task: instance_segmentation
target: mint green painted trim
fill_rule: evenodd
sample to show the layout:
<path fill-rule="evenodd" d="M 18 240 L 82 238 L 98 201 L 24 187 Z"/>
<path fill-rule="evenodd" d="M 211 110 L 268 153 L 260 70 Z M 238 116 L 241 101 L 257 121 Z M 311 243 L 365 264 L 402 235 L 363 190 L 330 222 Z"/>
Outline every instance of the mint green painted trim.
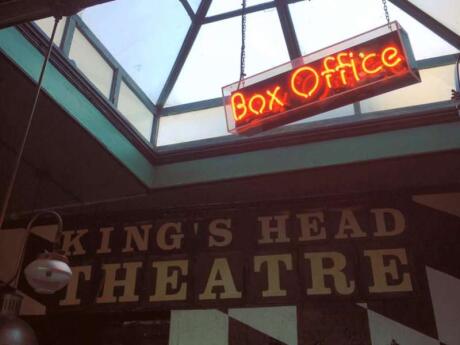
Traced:
<path fill-rule="evenodd" d="M 47 94 L 57 102 L 62 108 L 99 141 L 124 165 L 148 187 L 151 187 L 154 175 L 154 167 L 100 111 L 72 84 L 50 63 L 46 71 L 43 84 L 43 88 Z M 40 69 L 44 59 L 43 55 L 15 28 L 0 30 L 0 50 L 17 64 L 28 76 L 37 82 Z"/>
<path fill-rule="evenodd" d="M 460 122 L 451 123 L 400 130 L 305 144 L 244 153 L 170 164 L 156 167 L 156 179 L 153 184 L 153 188 L 161 188 L 173 186 L 207 182 L 267 174 L 330 166 L 357 162 L 456 149 L 460 149 Z"/>

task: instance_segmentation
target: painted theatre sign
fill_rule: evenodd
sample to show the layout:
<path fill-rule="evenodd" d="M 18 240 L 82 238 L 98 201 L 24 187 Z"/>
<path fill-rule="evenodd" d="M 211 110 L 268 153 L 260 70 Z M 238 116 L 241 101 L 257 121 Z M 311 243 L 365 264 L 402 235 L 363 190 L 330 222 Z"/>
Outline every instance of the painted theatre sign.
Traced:
<path fill-rule="evenodd" d="M 394 22 L 389 26 L 384 26 L 293 61 L 223 88 L 224 101 L 227 119 L 227 125 L 230 132 L 241 134 L 250 134 L 258 132 L 314 115 L 420 81 L 407 35 L 398 23 Z"/>
<path fill-rule="evenodd" d="M 162 219 L 99 224 L 77 225 L 66 231 L 63 240 L 63 248 L 69 255 L 73 272 L 72 282 L 48 310 L 92 310 L 197 308 L 232 306 L 292 304 L 315 298 L 337 298 L 357 300 L 393 295 L 411 295 L 416 288 L 411 248 L 408 243 L 409 223 L 407 210 L 397 205 L 354 205 L 345 207 L 323 208 L 294 207 L 268 211 L 264 209 L 217 211 L 215 215 L 206 217 L 186 215 Z"/>
<path fill-rule="evenodd" d="M 264 202 L 259 204 L 234 205 L 190 210 L 175 210 L 160 214 L 153 211 L 106 215 L 84 215 L 64 219 L 65 229 L 62 246 L 67 251 L 74 275 L 67 288 L 52 296 L 37 295 L 23 279 L 18 286 L 23 293 L 46 306 L 46 323 L 54 329 L 56 320 L 66 320 L 72 324 L 91 323 L 91 337 L 110 323 L 110 335 L 119 334 L 126 325 L 131 343 L 153 342 L 144 336 L 156 328 L 154 323 L 161 319 L 169 329 L 169 344 L 219 344 L 223 345 L 266 344 L 384 345 L 397 344 L 459 344 L 460 240 L 460 192 L 409 195 L 401 191 L 366 195 L 303 201 Z M 38 227 L 30 239 L 25 264 L 54 239 L 55 227 Z M 133 337 L 132 327 L 140 327 L 141 341 Z M 140 319 L 155 320 L 148 323 L 130 321 Z M 64 328 L 62 340 L 68 338 L 68 330 Z M 153 343 L 161 343 L 155 333 Z"/>

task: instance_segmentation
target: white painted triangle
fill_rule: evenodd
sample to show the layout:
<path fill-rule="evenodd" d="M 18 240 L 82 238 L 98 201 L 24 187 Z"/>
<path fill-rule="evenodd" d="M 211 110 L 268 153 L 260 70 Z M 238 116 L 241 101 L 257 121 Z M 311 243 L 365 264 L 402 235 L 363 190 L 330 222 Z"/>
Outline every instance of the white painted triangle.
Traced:
<path fill-rule="evenodd" d="M 426 269 L 427 275 L 437 327 L 439 339 L 446 344 L 450 345 L 456 344 L 460 344 L 460 279 L 439 271 L 427 266 Z"/>
<path fill-rule="evenodd" d="M 57 228 L 57 224 L 52 224 L 50 225 L 33 226 L 30 232 L 50 242 L 54 242 L 56 234 Z M 10 233 L 14 231 L 14 233 L 21 237 L 24 237 L 26 233 L 26 229 L 24 228 L 16 228 L 12 229 L 3 229 L 0 231 L 6 231 Z M 3 233 L 1 234 L 5 234 L 7 233 Z"/>
<path fill-rule="evenodd" d="M 460 193 L 443 193 L 441 194 L 413 195 L 413 201 L 420 204 L 455 216 L 460 217 Z"/>
<path fill-rule="evenodd" d="M 39 302 L 20 291 L 17 292 L 23 297 L 20 310 L 20 315 L 45 315 L 46 313 L 46 306 L 40 303 Z"/>
<path fill-rule="evenodd" d="M 439 345 L 439 341 L 421 333 L 411 328 L 383 316 L 373 311 L 368 310 L 368 318 L 371 341 L 372 345 L 390 345 L 394 339 L 398 344 L 405 345 Z"/>
<path fill-rule="evenodd" d="M 51 224 L 53 225 L 34 226 L 31 231 L 34 234 L 48 241 L 53 242 L 54 242 L 57 230 L 57 224 Z"/>
<path fill-rule="evenodd" d="M 295 306 L 284 306 L 282 307 L 252 308 L 230 309 L 228 315 L 232 318 L 249 326 L 258 331 L 268 335 L 271 337 L 288 345 L 297 345 L 297 312 Z"/>
<path fill-rule="evenodd" d="M 171 313 L 170 322 L 169 345 L 203 345 L 207 344 L 218 345 L 228 345 L 228 316 L 223 312 L 216 310 L 173 310 Z"/>

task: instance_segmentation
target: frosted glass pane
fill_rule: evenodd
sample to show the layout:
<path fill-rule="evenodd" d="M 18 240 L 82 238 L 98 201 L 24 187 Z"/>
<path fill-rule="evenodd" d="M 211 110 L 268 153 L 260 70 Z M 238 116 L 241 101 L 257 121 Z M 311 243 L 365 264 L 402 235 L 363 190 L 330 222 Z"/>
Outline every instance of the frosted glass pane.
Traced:
<path fill-rule="evenodd" d="M 459 50 L 452 46 L 439 36 L 433 32 L 427 27 L 423 25 L 391 3 L 388 3 L 388 7 L 391 17 L 397 20 L 408 33 L 414 53 L 415 57 L 417 60 L 456 53 Z"/>
<path fill-rule="evenodd" d="M 454 65 L 450 65 L 440 67 L 425 69 L 420 71 L 422 82 L 380 95 L 361 102 L 361 108 L 362 112 L 368 112 L 385 110 L 430 103 L 449 100 L 451 96 L 451 91 L 454 87 Z"/>
<path fill-rule="evenodd" d="M 213 0 L 207 15 L 210 16 L 235 10 L 241 9 L 242 7 L 242 0 Z M 269 2 L 271 1 L 263 0 L 247 0 L 247 7 L 262 3 Z"/>
<path fill-rule="evenodd" d="M 167 101 L 166 106 L 170 106 L 214 98 L 222 96 L 221 88 L 239 79 L 241 36 L 241 18 L 238 17 L 207 24 L 202 27 L 172 92 Z M 289 60 L 288 54 L 278 16 L 276 11 L 265 11 L 249 14 L 247 18 L 246 65 L 246 74 L 249 76 L 271 68 Z"/>
<path fill-rule="evenodd" d="M 460 1 L 458 0 L 410 0 L 412 3 L 423 11 L 428 14 L 453 31 L 460 35 Z"/>
<path fill-rule="evenodd" d="M 159 146 L 174 144 L 184 142 L 228 135 L 225 118 L 225 112 L 223 107 L 218 107 L 209 109 L 197 111 L 176 115 L 161 117 L 160 120 L 157 144 Z"/>
<path fill-rule="evenodd" d="M 166 80 L 170 72 L 190 25 L 190 19 L 179 0 L 117 0 L 88 8 L 82 11 L 80 15 L 86 24 L 152 101 L 156 102 Z M 199 1 L 191 1 L 192 6 Z"/>
<path fill-rule="evenodd" d="M 151 132 L 153 123 L 153 115 L 148 109 L 140 100 L 130 88 L 122 81 L 120 88 L 120 92 L 117 106 L 120 111 L 129 121 L 146 139 L 150 141 Z"/>
<path fill-rule="evenodd" d="M 304 119 L 288 124 L 289 125 L 299 124 L 304 123 L 309 123 L 336 118 L 338 118 L 350 116 L 354 115 L 354 109 L 353 104 L 351 104 L 339 108 L 333 109 L 329 111 L 319 114 L 315 116 Z"/>
<path fill-rule="evenodd" d="M 35 21 L 35 22 L 46 35 L 50 38 L 52 33 L 52 30 L 54 26 L 54 21 L 55 23 L 54 17 L 50 17 L 42 19 Z M 58 25 L 55 36 L 54 43 L 59 46 L 62 40 L 63 33 L 65 25 L 66 19 L 68 18 L 64 17 L 63 17 L 58 24 Z"/>
<path fill-rule="evenodd" d="M 298 38 L 302 53 L 304 55 L 329 46 L 374 28 L 385 23 L 385 18 L 380 1 L 358 0 L 337 1 L 337 0 L 308 1 L 299 2 L 289 5 L 290 11 Z"/>
<path fill-rule="evenodd" d="M 69 56 L 75 63 L 76 65 L 89 80 L 109 99 L 111 86 L 113 75 L 113 70 L 103 57 L 102 57 L 94 47 L 78 29 L 76 29 L 72 40 Z"/>
<path fill-rule="evenodd" d="M 303 55 L 310 53 L 342 41 L 386 23 L 381 1 L 357 0 L 340 1 L 334 0 L 322 0 L 320 1 L 306 1 L 290 4 L 289 6 Z M 388 7 L 391 20 L 397 20 L 408 33 L 416 59 L 421 59 L 455 53 L 457 50 L 427 28 L 388 1 Z"/>

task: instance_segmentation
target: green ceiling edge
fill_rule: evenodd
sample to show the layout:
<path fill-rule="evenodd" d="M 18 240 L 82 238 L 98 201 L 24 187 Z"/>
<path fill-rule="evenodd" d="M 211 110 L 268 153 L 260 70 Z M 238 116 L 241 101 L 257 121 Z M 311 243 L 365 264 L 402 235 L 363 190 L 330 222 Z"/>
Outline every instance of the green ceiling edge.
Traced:
<path fill-rule="evenodd" d="M 49 64 L 44 77 L 43 88 L 48 95 L 52 98 L 71 116 L 83 127 L 87 130 L 110 152 L 140 180 L 148 187 L 152 187 L 152 183 L 154 176 L 154 167 L 120 131 L 62 74 L 51 64 Z M 28 76 L 37 82 L 39 73 L 44 57 L 16 28 L 7 28 L 0 31 L 0 50 L 20 67 Z"/>
<path fill-rule="evenodd" d="M 322 167 L 419 154 L 437 152 L 456 149 L 460 149 L 460 122 L 449 123 L 391 131 L 306 144 L 237 154 L 170 164 L 157 167 L 153 188 L 169 187 L 173 185 L 183 185 L 229 179 Z"/>

